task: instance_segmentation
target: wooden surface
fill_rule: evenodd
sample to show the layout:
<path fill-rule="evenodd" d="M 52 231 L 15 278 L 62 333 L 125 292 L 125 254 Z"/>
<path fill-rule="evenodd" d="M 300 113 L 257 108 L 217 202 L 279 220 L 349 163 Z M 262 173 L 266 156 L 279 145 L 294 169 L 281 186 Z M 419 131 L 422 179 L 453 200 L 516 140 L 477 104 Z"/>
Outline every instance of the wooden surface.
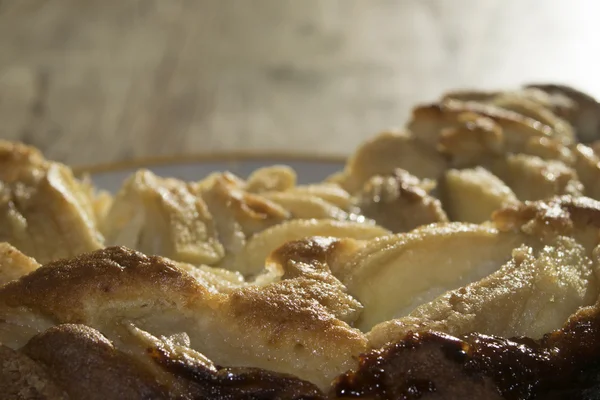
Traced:
<path fill-rule="evenodd" d="M 444 90 L 461 87 L 498 88 L 534 81 L 554 81 L 573 85 L 600 96 L 600 1 L 503 0 L 196 0 L 0 0 L 0 137 L 23 141 L 40 147 L 50 157 L 75 165 L 114 162 L 133 158 L 237 150 L 282 150 L 332 155 L 347 154 L 363 139 L 386 127 L 404 124 L 412 104 L 435 99 Z"/>

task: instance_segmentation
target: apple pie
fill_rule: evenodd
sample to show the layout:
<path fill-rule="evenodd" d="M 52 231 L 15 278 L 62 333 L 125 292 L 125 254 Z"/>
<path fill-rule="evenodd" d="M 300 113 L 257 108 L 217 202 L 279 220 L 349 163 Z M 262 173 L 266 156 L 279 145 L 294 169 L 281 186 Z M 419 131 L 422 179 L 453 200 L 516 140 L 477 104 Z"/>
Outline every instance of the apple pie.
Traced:
<path fill-rule="evenodd" d="M 263 168 L 244 178 L 223 171 L 188 182 L 140 170 L 128 178 L 116 194 L 105 193 L 64 165 L 46 159 L 36 148 L 0 140 L 0 394 L 6 399 L 600 399 L 600 161 L 595 141 L 600 138 L 600 105 L 592 98 L 571 88 L 555 85 L 531 85 L 517 90 L 493 92 L 463 91 L 448 93 L 435 103 L 416 107 L 405 129 L 380 133 L 361 145 L 340 172 L 319 183 L 299 186 L 293 169 L 278 165 Z"/>

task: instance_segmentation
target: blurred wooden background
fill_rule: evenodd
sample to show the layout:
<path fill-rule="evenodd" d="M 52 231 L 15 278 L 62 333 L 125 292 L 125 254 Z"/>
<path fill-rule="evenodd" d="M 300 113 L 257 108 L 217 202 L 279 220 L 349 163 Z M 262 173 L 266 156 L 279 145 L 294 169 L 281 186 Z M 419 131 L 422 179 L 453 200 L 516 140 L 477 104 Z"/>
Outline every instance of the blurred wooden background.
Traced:
<path fill-rule="evenodd" d="M 596 1 L 505 0 L 141 0 L 0 0 L 0 137 L 23 141 L 40 147 L 50 157 L 76 165 L 113 162 L 132 158 L 236 150 L 282 150 L 333 155 L 347 154 L 363 139 L 386 127 L 403 124 L 413 103 L 433 100 L 445 90 L 460 87 L 497 88 L 529 82 L 554 81 L 573 85 L 600 96 L 600 3 Z"/>

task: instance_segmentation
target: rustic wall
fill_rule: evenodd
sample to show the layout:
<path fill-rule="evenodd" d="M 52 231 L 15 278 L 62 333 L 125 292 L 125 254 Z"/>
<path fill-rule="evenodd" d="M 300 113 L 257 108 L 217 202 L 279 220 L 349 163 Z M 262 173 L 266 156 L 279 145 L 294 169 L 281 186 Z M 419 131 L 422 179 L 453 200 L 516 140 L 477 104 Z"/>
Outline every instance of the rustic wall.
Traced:
<path fill-rule="evenodd" d="M 357 0 L 0 0 L 0 137 L 21 140 L 41 147 L 50 157 L 79 165 L 148 156 L 244 149 L 288 150 L 326 154 L 346 154 L 367 136 L 383 128 L 404 123 L 412 103 L 431 100 L 448 88 L 516 85 L 526 81 L 558 81 L 573 84 L 600 96 L 600 25 L 597 21 L 600 3 L 592 1 L 504 0 L 417 0 L 411 1 Z"/>

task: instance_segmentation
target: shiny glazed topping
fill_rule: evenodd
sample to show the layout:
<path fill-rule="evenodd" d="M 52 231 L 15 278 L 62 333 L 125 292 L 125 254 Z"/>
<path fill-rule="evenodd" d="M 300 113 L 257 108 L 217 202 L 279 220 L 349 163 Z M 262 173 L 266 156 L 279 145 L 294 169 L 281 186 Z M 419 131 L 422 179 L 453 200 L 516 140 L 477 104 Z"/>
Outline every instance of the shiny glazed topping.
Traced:
<path fill-rule="evenodd" d="M 440 398 L 527 399 L 591 398 L 586 396 L 600 392 L 598 365 L 600 358 L 600 315 L 599 311 L 582 310 L 563 329 L 550 333 L 538 341 L 527 338 L 501 338 L 474 333 L 458 338 L 435 332 L 409 334 L 406 339 L 361 357 L 359 369 L 355 372 L 346 373 L 337 380 L 333 392 L 335 396 L 353 398 L 398 399 Z"/>

